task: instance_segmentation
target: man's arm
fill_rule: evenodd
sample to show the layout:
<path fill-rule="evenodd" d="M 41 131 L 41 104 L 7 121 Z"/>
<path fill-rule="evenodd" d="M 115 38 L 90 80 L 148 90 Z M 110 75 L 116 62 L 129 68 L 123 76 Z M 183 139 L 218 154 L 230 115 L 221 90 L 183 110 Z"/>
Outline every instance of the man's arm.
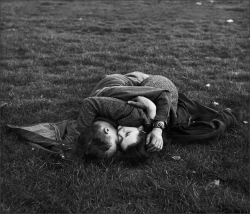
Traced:
<path fill-rule="evenodd" d="M 97 117 L 100 116 L 108 118 L 115 121 L 120 125 L 129 126 L 139 126 L 144 123 L 143 122 L 146 117 L 146 116 L 143 112 L 143 110 L 141 109 L 136 108 L 130 105 L 125 101 L 114 98 L 108 97 L 90 97 L 84 99 L 82 105 L 81 111 L 78 120 L 77 130 L 80 132 L 82 131 L 93 124 Z M 143 116 L 144 114 L 145 118 L 143 118 L 142 114 Z"/>
<path fill-rule="evenodd" d="M 128 101 L 133 99 L 139 96 L 143 96 L 154 102 L 156 106 L 156 113 L 155 120 L 162 121 L 166 121 L 168 118 L 170 110 L 171 102 L 171 95 L 169 91 L 152 87 L 142 86 L 116 86 L 112 87 L 107 87 L 102 90 L 98 95 L 98 97 L 104 96 L 107 97 L 113 97 L 121 99 Z"/>
<path fill-rule="evenodd" d="M 139 96 L 135 98 L 131 101 L 128 101 L 128 104 L 132 105 L 139 108 L 144 109 L 146 112 L 148 117 L 153 120 L 155 118 L 156 114 L 156 107 L 154 103 L 152 101 L 145 97 Z"/>

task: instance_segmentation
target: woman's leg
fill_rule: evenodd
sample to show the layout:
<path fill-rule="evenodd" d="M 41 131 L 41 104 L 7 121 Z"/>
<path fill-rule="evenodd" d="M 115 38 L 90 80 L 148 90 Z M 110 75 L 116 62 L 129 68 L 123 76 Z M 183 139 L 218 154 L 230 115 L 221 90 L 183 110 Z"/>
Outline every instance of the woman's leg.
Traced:
<path fill-rule="evenodd" d="M 168 129 L 168 136 L 172 136 L 174 140 L 175 139 L 181 142 L 202 141 L 206 141 L 221 137 L 227 129 L 237 126 L 238 122 L 233 114 L 229 110 L 218 111 L 202 105 L 197 102 L 190 99 L 183 94 L 179 93 L 178 105 L 177 114 L 177 119 L 178 121 L 176 125 Z"/>

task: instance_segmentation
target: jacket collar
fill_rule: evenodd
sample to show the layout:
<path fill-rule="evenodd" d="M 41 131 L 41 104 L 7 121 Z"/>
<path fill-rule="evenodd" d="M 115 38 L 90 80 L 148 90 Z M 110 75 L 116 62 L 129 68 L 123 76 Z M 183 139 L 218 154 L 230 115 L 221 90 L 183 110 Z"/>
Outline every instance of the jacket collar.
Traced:
<path fill-rule="evenodd" d="M 118 127 L 118 126 L 117 122 L 114 121 L 108 118 L 104 117 L 98 117 L 94 120 L 97 121 L 104 121 L 109 123 L 116 128 Z"/>

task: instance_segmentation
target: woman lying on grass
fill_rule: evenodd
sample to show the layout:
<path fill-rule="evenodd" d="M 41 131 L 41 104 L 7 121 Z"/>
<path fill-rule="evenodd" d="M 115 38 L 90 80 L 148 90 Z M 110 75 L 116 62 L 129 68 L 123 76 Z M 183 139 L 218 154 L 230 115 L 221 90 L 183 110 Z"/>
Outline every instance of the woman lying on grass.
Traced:
<path fill-rule="evenodd" d="M 202 142 L 206 142 L 220 137 L 230 128 L 236 127 L 241 120 L 242 122 L 242 115 L 240 111 L 236 112 L 226 109 L 222 111 L 218 111 L 202 105 L 195 101 L 192 101 L 183 94 L 179 93 L 177 113 L 177 120 L 175 124 L 173 124 L 151 120 L 147 120 L 146 124 L 138 124 L 140 117 L 147 118 L 147 114 L 135 115 L 134 116 L 131 126 L 122 126 L 122 120 L 116 130 L 117 125 L 107 119 L 106 124 L 100 125 L 98 119 L 94 124 L 94 126 L 88 128 L 81 133 L 77 141 L 77 148 L 76 150 L 78 154 L 93 158 L 98 158 L 109 157 L 109 152 L 111 149 L 113 155 L 117 147 L 120 147 L 126 157 L 133 161 L 142 161 L 148 158 L 151 151 L 160 151 L 162 147 L 161 141 L 154 141 L 151 145 L 147 142 L 149 134 L 153 128 L 158 130 L 158 135 L 164 134 L 167 138 L 171 138 L 179 143 Z M 116 109 L 113 115 L 117 118 L 123 114 L 123 110 L 128 110 L 120 102 L 120 107 L 116 105 Z M 147 98 L 141 96 L 140 101 L 143 97 L 144 103 L 140 103 L 144 109 Z M 85 101 L 92 103 L 94 98 L 89 98 Z M 140 105 L 137 103 L 130 103 L 134 105 Z M 154 115 L 155 113 L 151 111 L 150 115 Z M 102 109 L 106 105 L 100 105 Z M 155 123 L 158 127 L 153 127 Z M 88 112 L 93 114 L 93 111 Z M 151 109 L 157 109 L 152 107 Z"/>
<path fill-rule="evenodd" d="M 85 127 L 89 124 L 94 124 L 83 130 L 77 140 L 77 147 L 76 151 L 81 155 L 91 158 L 103 158 L 113 156 L 118 146 L 122 149 L 128 158 L 135 161 L 139 161 L 143 160 L 149 156 L 149 152 L 161 150 L 163 146 L 162 135 L 163 133 L 167 138 L 171 137 L 175 141 L 182 143 L 197 142 L 205 142 L 222 136 L 228 129 L 236 126 L 241 119 L 240 115 L 227 109 L 222 111 L 218 111 L 202 105 L 195 101 L 191 100 L 181 93 L 173 97 L 178 97 L 178 104 L 173 109 L 173 103 L 171 99 L 174 89 L 170 87 L 169 80 L 162 76 L 155 76 L 147 78 L 144 82 L 146 82 L 145 86 L 149 86 L 163 89 L 158 92 L 156 88 L 153 92 L 155 98 L 161 96 L 166 98 L 164 102 L 152 109 L 156 109 L 156 113 L 151 113 L 151 115 L 157 114 L 155 118 L 149 116 L 143 111 L 139 111 L 138 108 L 131 108 L 128 103 L 114 98 L 109 99 L 98 97 L 92 97 L 85 99 L 81 114 L 78 120 L 80 125 Z M 113 89 L 110 93 L 123 95 L 122 87 Z M 96 119 L 97 114 L 105 117 L 111 119 L 104 122 Z M 144 109 L 147 109 L 147 104 L 141 103 Z M 129 94 L 135 94 L 131 90 Z M 134 102 L 129 104 L 137 105 Z M 143 91 L 143 86 L 139 88 Z M 154 101 L 152 96 L 150 100 Z M 143 98 L 144 102 L 147 99 Z M 152 137 L 152 132 L 155 135 Z M 157 112 L 161 110 L 161 113 Z"/>

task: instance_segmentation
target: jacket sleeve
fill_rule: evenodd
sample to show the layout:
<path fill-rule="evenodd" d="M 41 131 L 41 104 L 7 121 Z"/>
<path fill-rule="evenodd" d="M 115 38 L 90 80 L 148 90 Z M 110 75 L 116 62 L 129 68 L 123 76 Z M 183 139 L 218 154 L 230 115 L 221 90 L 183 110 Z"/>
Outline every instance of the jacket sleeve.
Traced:
<path fill-rule="evenodd" d="M 108 97 L 113 97 L 121 99 L 127 101 L 132 99 L 138 96 L 143 96 L 149 99 L 153 102 L 155 103 L 157 111 L 156 110 L 156 115 L 155 120 L 158 120 L 165 121 L 168 119 L 171 105 L 171 96 L 170 91 L 157 88 L 145 86 L 115 86 L 113 87 L 105 87 L 98 95 L 99 97 L 103 96 Z"/>
<path fill-rule="evenodd" d="M 83 101 L 81 110 L 80 115 L 78 119 L 77 128 L 76 128 L 79 132 L 92 125 L 95 121 L 97 117 L 103 117 L 108 118 L 115 121 L 120 125 L 133 126 L 138 126 L 142 124 L 143 123 L 143 119 L 142 115 L 144 110 L 138 109 L 128 104 L 125 101 L 110 97 L 88 97 L 90 98 L 85 98 Z"/>

